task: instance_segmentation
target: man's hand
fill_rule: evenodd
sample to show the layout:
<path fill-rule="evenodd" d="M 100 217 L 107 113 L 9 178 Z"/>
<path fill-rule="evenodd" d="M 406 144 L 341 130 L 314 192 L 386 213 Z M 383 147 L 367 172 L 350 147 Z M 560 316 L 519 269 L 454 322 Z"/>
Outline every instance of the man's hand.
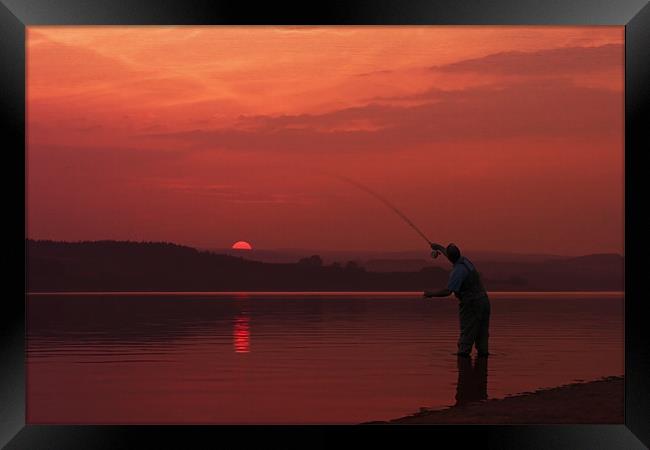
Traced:
<path fill-rule="evenodd" d="M 437 251 L 441 251 L 445 250 L 445 246 L 444 248 L 442 245 L 435 243 L 430 243 L 432 250 Z"/>

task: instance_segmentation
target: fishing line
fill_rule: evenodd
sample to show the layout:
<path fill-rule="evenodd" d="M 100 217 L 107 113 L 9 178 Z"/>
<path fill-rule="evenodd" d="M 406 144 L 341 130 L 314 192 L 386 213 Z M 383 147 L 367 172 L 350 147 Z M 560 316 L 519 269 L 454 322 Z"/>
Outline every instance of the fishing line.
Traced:
<path fill-rule="evenodd" d="M 340 175 L 328 174 L 338 179 L 346 182 L 362 190 L 371 195 L 388 207 L 393 211 L 401 218 L 414 230 L 430 245 L 433 244 L 420 229 L 401 211 L 382 196 L 376 192 L 372 190 L 366 186 L 356 181 Z"/>

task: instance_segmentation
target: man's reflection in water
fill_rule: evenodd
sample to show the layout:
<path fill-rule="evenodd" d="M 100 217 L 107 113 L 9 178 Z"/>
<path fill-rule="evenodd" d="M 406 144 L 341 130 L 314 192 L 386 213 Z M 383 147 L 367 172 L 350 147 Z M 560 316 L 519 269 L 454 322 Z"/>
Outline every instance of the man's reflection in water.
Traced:
<path fill-rule="evenodd" d="M 458 378 L 456 397 L 456 406 L 487 399 L 487 373 L 488 357 L 477 357 L 473 365 L 471 357 L 458 356 L 457 360 Z"/>

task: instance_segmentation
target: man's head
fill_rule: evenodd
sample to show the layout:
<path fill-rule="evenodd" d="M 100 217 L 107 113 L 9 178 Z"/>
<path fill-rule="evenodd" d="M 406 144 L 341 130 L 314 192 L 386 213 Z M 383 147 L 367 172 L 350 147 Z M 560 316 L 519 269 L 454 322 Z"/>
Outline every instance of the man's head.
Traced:
<path fill-rule="evenodd" d="M 446 247 L 446 253 L 448 257 L 448 258 L 452 263 L 456 263 L 460 258 L 461 254 L 460 250 L 455 244 L 451 243 Z"/>

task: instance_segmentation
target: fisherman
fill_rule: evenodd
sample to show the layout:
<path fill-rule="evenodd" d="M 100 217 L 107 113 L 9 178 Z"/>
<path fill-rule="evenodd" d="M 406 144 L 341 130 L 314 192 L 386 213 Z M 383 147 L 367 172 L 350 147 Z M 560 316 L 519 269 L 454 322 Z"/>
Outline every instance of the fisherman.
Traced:
<path fill-rule="evenodd" d="M 424 297 L 447 297 L 453 293 L 459 300 L 460 334 L 458 341 L 458 351 L 454 354 L 464 357 L 469 356 L 473 346 L 475 346 L 479 357 L 485 357 L 489 356 L 488 347 L 490 309 L 489 299 L 478 272 L 469 259 L 461 255 L 459 248 L 453 243 L 449 244 L 446 248 L 436 243 L 431 243 L 432 257 L 436 258 L 439 253 L 444 254 L 453 266 L 446 289 L 435 291 L 424 291 Z"/>

